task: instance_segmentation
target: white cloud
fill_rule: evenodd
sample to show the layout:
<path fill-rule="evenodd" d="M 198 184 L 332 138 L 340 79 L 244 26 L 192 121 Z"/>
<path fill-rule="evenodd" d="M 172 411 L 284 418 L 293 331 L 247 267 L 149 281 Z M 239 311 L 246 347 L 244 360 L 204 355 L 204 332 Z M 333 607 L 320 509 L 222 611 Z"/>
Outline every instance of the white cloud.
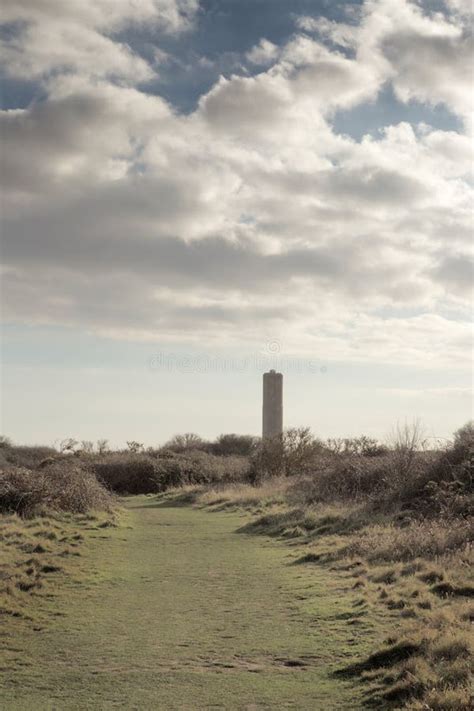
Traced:
<path fill-rule="evenodd" d="M 99 183 L 125 175 L 139 159 L 140 146 L 154 135 L 157 129 L 168 131 L 173 124 L 172 112 L 166 103 L 158 97 L 148 96 L 131 88 L 117 87 L 107 83 L 91 84 L 82 80 L 68 77 L 63 84 L 58 80 L 47 101 L 34 104 L 28 109 L 1 112 L 0 119 L 4 141 L 3 163 L 4 191 L 17 195 L 41 198 L 61 188 L 62 180 L 70 181 L 70 185 L 83 185 L 91 181 Z"/>
<path fill-rule="evenodd" d="M 440 38 L 449 45 L 464 42 L 461 15 L 425 17 L 414 5 L 401 1 L 366 2 L 359 25 L 299 22 L 306 32 L 317 30 L 321 37 L 330 35 L 346 53 L 300 32 L 278 49 L 262 41 L 251 58 L 267 69 L 254 76 L 220 78 L 189 116 L 178 115 L 163 99 L 108 80 L 113 71 L 133 83 L 151 69 L 114 40 L 110 30 L 131 23 L 133 2 L 29 3 L 6 4 L 10 17 L 27 19 L 33 53 L 27 58 L 24 45 L 7 55 L 11 75 L 55 73 L 47 83 L 47 99 L 22 110 L 0 113 L 6 145 L 4 157 L 5 291 L 8 318 L 31 323 L 72 324 L 110 335 L 132 338 L 172 338 L 256 341 L 282 335 L 296 353 L 318 352 L 324 358 L 433 364 L 466 362 L 470 348 L 467 287 L 472 195 L 470 179 L 471 145 L 465 134 L 403 123 L 386 126 L 377 137 L 365 136 L 360 142 L 335 134 L 330 124 L 335 110 L 373 100 L 386 81 L 426 102 L 445 101 L 451 110 L 465 117 L 465 100 L 459 99 L 463 79 L 449 51 L 439 55 L 430 83 L 423 80 L 416 65 L 419 37 Z M 141 14 L 132 21 L 160 21 L 171 31 L 186 27 L 196 3 L 150 2 L 140 4 Z M 41 55 L 41 27 L 49 12 L 54 20 L 45 24 L 62 39 L 65 26 L 79 33 L 69 47 L 59 43 L 58 56 Z M 105 44 L 99 69 L 81 42 L 88 36 Z M 440 63 L 457 88 L 445 93 L 446 80 L 436 79 Z M 179 9 L 190 11 L 179 23 Z M 410 40 L 410 52 L 399 49 Z"/>
<path fill-rule="evenodd" d="M 3 3 L 2 22 L 11 24 L 11 31 L 0 45 L 2 59 L 7 75 L 23 79 L 39 79 L 57 71 L 80 73 L 90 77 L 112 77 L 136 83 L 153 77 L 153 70 L 145 60 L 133 53 L 127 45 L 114 39 L 113 34 L 132 24 L 138 25 L 151 24 L 168 32 L 178 32 L 190 27 L 198 7 L 198 0 L 129 0 L 15 0 L 7 0 Z"/>
<path fill-rule="evenodd" d="M 458 12 L 462 15 L 466 17 L 472 17 L 473 9 L 473 5 L 472 0 L 446 0 L 446 4 L 450 9 Z"/>
<path fill-rule="evenodd" d="M 311 33 L 317 33 L 324 37 L 329 37 L 337 46 L 348 48 L 352 48 L 355 43 L 355 34 L 353 26 L 339 22 L 334 21 L 324 17 L 317 18 L 306 16 L 301 16 L 296 19 L 296 24 L 299 29 Z"/>
<path fill-rule="evenodd" d="M 260 43 L 253 47 L 246 55 L 247 60 L 254 64 L 264 66 L 271 64 L 275 60 L 276 60 L 279 54 L 279 47 L 268 40 L 263 38 Z"/>
<path fill-rule="evenodd" d="M 109 32 L 131 24 L 138 24 L 152 22 L 160 25 L 170 31 L 174 31 L 186 28 L 193 19 L 199 6 L 197 0 L 128 0 L 69 0 L 66 4 L 60 0 L 4 0 L 2 7 L 2 22 L 15 22 L 22 19 L 27 22 L 34 21 L 52 20 L 60 18 L 64 21 L 72 21 L 78 24 L 93 26 Z"/>
<path fill-rule="evenodd" d="M 351 25 L 307 18 L 301 18 L 299 22 L 301 28 L 328 38 L 337 44 L 354 50 L 358 63 L 368 62 L 372 66 L 377 65 L 387 80 L 391 81 L 398 97 L 406 103 L 412 99 L 433 104 L 443 103 L 470 124 L 473 109 L 472 44 L 472 25 L 469 7 L 471 0 L 447 0 L 447 6 L 458 11 L 447 16 L 440 12 L 429 13 L 420 5 L 411 0 L 364 0 L 359 24 Z"/>

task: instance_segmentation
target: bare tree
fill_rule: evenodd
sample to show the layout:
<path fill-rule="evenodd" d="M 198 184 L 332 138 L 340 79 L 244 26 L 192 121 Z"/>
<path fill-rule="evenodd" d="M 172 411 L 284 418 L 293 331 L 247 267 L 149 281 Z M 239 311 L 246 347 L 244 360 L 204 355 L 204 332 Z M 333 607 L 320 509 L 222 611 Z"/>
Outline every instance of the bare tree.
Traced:
<path fill-rule="evenodd" d="M 399 422 L 389 438 L 389 443 L 394 455 L 394 463 L 396 471 L 399 477 L 405 478 L 411 474 L 413 470 L 417 455 L 421 451 L 425 448 L 426 438 L 424 429 L 419 419 L 415 419 L 412 423 L 405 422 L 402 426 Z"/>
<path fill-rule="evenodd" d="M 67 438 L 60 441 L 59 447 L 59 451 L 64 454 L 65 453 L 73 453 L 76 449 L 80 443 L 76 439 L 72 438 Z"/>
<path fill-rule="evenodd" d="M 99 454 L 103 454 L 109 451 L 109 447 L 108 440 L 106 439 L 98 439 L 97 442 L 96 447 L 97 445 L 97 451 Z"/>
<path fill-rule="evenodd" d="M 380 455 L 386 453 L 387 449 L 384 445 L 378 442 L 378 440 L 363 435 L 359 437 L 347 438 L 331 438 L 326 440 L 325 445 L 328 450 L 337 455 L 358 455 L 370 457 Z"/>
<path fill-rule="evenodd" d="M 179 452 L 196 449 L 202 449 L 205 444 L 204 440 L 198 435 L 194 433 L 186 433 L 182 434 L 178 434 L 172 437 L 164 446 L 164 448 Z"/>
<path fill-rule="evenodd" d="M 134 453 L 135 454 L 140 452 L 144 450 L 144 444 L 136 441 L 131 440 L 133 441 L 127 441 L 127 445 L 130 453 Z"/>
<path fill-rule="evenodd" d="M 465 446 L 474 449 L 474 420 L 471 420 L 457 430 L 454 434 L 454 441 L 455 445 L 460 446 Z"/>
<path fill-rule="evenodd" d="M 286 475 L 289 476 L 308 473 L 314 466 L 315 453 L 320 451 L 321 445 L 319 441 L 315 439 L 308 427 L 300 427 L 298 428 L 290 428 L 285 431 L 283 435 L 284 469 Z"/>
<path fill-rule="evenodd" d="M 255 448 L 251 458 L 251 479 L 256 482 L 264 478 L 280 475 L 293 476 L 309 473 L 315 469 L 317 457 L 325 448 L 320 441 L 313 436 L 309 428 L 288 428 L 283 434 L 270 438 L 263 438 Z"/>

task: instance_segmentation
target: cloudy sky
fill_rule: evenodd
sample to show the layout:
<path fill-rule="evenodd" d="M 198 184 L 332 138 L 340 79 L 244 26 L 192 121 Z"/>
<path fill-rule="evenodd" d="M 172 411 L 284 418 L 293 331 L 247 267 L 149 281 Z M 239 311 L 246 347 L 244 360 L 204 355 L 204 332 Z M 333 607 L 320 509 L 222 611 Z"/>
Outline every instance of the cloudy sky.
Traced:
<path fill-rule="evenodd" d="M 133 438 L 153 445 L 178 431 L 196 431 L 208 437 L 227 431 L 259 433 L 261 372 L 272 365 L 285 373 L 286 425 L 309 425 L 321 436 L 368 434 L 383 437 L 397 421 L 421 416 L 430 435 L 447 436 L 471 416 L 470 363 L 471 335 L 472 125 L 471 0 L 367 0 L 344 3 L 321 0 L 3 0 L 1 35 L 3 76 L 2 113 L 3 353 L 3 432 L 17 441 L 50 443 L 69 435 L 82 439 L 108 438 L 116 445 Z"/>

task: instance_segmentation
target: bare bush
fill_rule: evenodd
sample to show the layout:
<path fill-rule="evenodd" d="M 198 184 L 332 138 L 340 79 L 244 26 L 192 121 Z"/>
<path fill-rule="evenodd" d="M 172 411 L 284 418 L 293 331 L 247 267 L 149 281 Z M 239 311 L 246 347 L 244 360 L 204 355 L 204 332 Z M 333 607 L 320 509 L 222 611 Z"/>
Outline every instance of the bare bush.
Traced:
<path fill-rule="evenodd" d="M 194 433 L 175 434 L 163 447 L 164 450 L 170 450 L 178 453 L 195 450 L 207 450 L 209 444 L 198 435 Z"/>
<path fill-rule="evenodd" d="M 246 477 L 248 468 L 248 459 L 241 457 L 217 457 L 198 450 L 179 453 L 168 450 L 162 450 L 155 454 L 113 453 L 97 461 L 94 466 L 97 476 L 107 487 L 116 492 L 132 494 L 155 493 L 174 487 L 190 484 L 240 481 Z"/>
<path fill-rule="evenodd" d="M 283 437 L 264 438 L 255 449 L 250 459 L 250 472 L 249 476 L 252 483 L 258 483 L 264 479 L 283 475 L 284 471 L 283 458 L 284 454 Z"/>
<path fill-rule="evenodd" d="M 258 438 L 250 435 L 226 434 L 222 434 L 215 440 L 217 441 L 211 443 L 211 452 L 216 455 L 223 456 L 229 456 L 233 455 L 242 456 L 250 456 L 258 442 Z"/>
<path fill-rule="evenodd" d="M 59 444 L 59 449 L 60 453 L 73 453 L 79 446 L 79 442 L 75 439 L 70 437 L 62 440 Z"/>
<path fill-rule="evenodd" d="M 415 420 L 410 424 L 406 422 L 402 425 L 399 422 L 389 439 L 390 448 L 393 453 L 393 458 L 394 474 L 398 476 L 401 480 L 405 480 L 412 470 L 414 466 L 416 458 L 418 452 L 423 450 L 426 440 L 425 434 L 419 420 Z"/>
<path fill-rule="evenodd" d="M 43 510 L 59 510 L 80 513 L 84 513 L 92 509 L 100 510 L 109 509 L 113 503 L 112 497 L 98 481 L 92 472 L 69 460 L 53 462 L 48 468 L 34 471 L 23 468 L 14 468 L 0 472 L 0 512 L 13 512 L 23 516 L 30 516 Z"/>
<path fill-rule="evenodd" d="M 94 445 L 92 441 L 86 440 L 82 440 L 80 444 L 80 451 L 86 454 L 92 454 L 94 450 Z"/>
<path fill-rule="evenodd" d="M 143 451 L 144 449 L 144 444 L 136 441 L 134 440 L 130 440 L 132 441 L 127 441 L 127 443 L 128 451 L 135 454 Z"/>
<path fill-rule="evenodd" d="M 123 453 L 114 453 L 106 454 L 93 464 L 94 470 L 99 481 L 103 483 L 108 489 L 118 493 L 138 494 L 154 492 L 153 477 L 155 468 L 155 459 L 144 455 L 134 456 L 126 452 Z"/>
<path fill-rule="evenodd" d="M 53 457 L 57 455 L 57 451 L 51 447 L 41 446 L 21 446 L 8 444 L 0 448 L 0 468 L 17 467 L 23 467 L 33 469 L 39 466 L 42 461 L 47 458 Z"/>
<path fill-rule="evenodd" d="M 298 483 L 308 504 L 324 502 L 353 500 L 351 501 L 372 500 L 381 492 L 386 490 L 391 479 L 392 463 L 389 455 L 375 458 L 365 458 L 361 456 L 342 456 L 328 461 L 309 477 L 305 477 Z"/>
<path fill-rule="evenodd" d="M 327 449 L 334 454 L 339 455 L 358 455 L 370 457 L 373 456 L 380 456 L 388 452 L 388 447 L 382 444 L 376 439 L 365 436 L 361 436 L 356 438 L 331 438 L 326 440 L 324 444 Z"/>
<path fill-rule="evenodd" d="M 107 439 L 98 439 L 96 445 L 98 454 L 104 454 L 108 452 L 110 448 L 109 449 L 109 444 Z"/>
<path fill-rule="evenodd" d="M 470 515 L 474 506 L 472 494 L 472 448 L 469 444 L 472 430 L 467 426 L 459 431 L 463 433 L 443 451 L 425 451 L 423 432 L 419 422 L 397 428 L 392 444 L 392 449 L 376 456 L 371 453 L 363 454 L 364 448 L 355 453 L 343 446 L 337 455 L 332 448 L 332 457 L 326 457 L 321 451 L 310 461 L 309 474 L 301 479 L 298 485 L 309 503 L 351 500 L 364 501 L 370 504 L 373 509 L 384 510 L 409 510 L 423 516 L 441 515 L 445 516 Z"/>
<path fill-rule="evenodd" d="M 312 435 L 309 428 L 289 428 L 280 436 L 263 439 L 254 449 L 251 458 L 250 472 L 252 481 L 257 482 L 272 476 L 294 476 L 304 474 L 315 469 L 318 460 L 326 452 L 324 445 Z"/>
<path fill-rule="evenodd" d="M 472 452 L 474 449 L 474 420 L 470 420 L 464 425 L 455 432 L 454 437 L 454 443 L 455 447 L 462 447 Z"/>
<path fill-rule="evenodd" d="M 285 476 L 292 476 L 305 474 L 314 469 L 318 457 L 323 451 L 323 444 L 313 436 L 309 428 L 299 428 L 291 428 L 285 431 L 283 435 L 283 466 Z"/>

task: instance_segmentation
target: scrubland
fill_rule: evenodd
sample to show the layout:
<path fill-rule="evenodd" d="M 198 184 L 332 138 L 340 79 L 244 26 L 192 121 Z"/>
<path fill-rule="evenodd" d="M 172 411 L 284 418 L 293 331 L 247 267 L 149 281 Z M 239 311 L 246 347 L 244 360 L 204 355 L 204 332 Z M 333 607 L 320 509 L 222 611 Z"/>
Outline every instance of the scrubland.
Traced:
<path fill-rule="evenodd" d="M 76 561 L 81 555 L 81 547 L 87 532 L 101 526 L 113 525 L 116 510 L 115 497 L 100 484 L 94 474 L 76 463 L 52 460 L 47 468 L 28 469 L 26 465 L 38 467 L 45 453 L 51 455 L 52 451 L 44 448 L 32 448 L 22 447 L 2 452 L 23 466 L 5 466 L 0 473 L 0 542 L 2 553 L 0 561 L 0 614 L 4 619 L 19 618 L 40 626 L 44 622 L 38 614 L 38 606 L 34 604 L 40 597 L 50 595 L 58 580 L 62 580 L 77 568 Z"/>
<path fill-rule="evenodd" d="M 472 567 L 473 514 L 472 465 L 474 430 L 472 422 L 455 433 L 452 442 L 436 449 L 426 447 L 418 426 L 401 427 L 387 446 L 366 438 L 322 442 L 303 429 L 287 431 L 280 439 L 262 442 L 253 438 L 227 434 L 210 444 L 193 435 L 180 436 L 158 449 L 145 449 L 140 443 L 130 442 L 125 452 L 109 452 L 103 442 L 98 448 L 69 441 L 62 452 L 40 448 L 15 447 L 4 441 L 0 451 L 0 535 L 5 555 L 0 570 L 0 603 L 2 615 L 35 619 L 33 599 L 61 575 L 74 574 L 74 562 L 88 529 L 116 524 L 117 494 L 168 494 L 174 502 L 211 511 L 247 512 L 244 533 L 277 537 L 299 554 L 295 564 L 343 576 L 357 603 L 346 623 L 356 629 L 362 618 L 373 615 L 383 619 L 386 633 L 378 648 L 335 672 L 341 679 L 360 678 L 367 688 L 366 703 L 376 708 L 445 711 L 459 711 L 471 708 L 470 680 L 472 657 L 470 636 L 474 614 Z"/>
<path fill-rule="evenodd" d="M 439 451 L 424 451 L 418 427 L 402 428 L 389 449 L 367 440 L 322 444 L 312 439 L 307 431 L 291 432 L 281 442 L 267 443 L 258 454 L 254 485 L 242 483 L 202 488 L 188 488 L 188 496 L 194 496 L 195 505 L 218 509 L 246 508 L 255 515 L 245 530 L 259 534 L 277 536 L 302 545 L 300 564 L 344 572 L 360 595 L 360 610 L 369 615 L 382 610 L 392 631 L 378 650 L 338 673 L 359 676 L 370 686 L 366 704 L 381 708 L 432 709 L 436 711 L 458 711 L 471 708 L 472 624 L 474 619 L 473 541 L 474 535 L 472 473 L 473 429 L 471 423 L 457 432 L 453 442 Z"/>

